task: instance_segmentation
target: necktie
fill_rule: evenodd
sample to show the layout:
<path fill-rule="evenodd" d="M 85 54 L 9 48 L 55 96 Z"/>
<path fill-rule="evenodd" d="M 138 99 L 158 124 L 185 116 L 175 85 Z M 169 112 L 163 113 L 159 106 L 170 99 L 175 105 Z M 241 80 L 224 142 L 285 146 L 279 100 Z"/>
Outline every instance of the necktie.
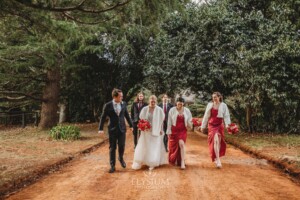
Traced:
<path fill-rule="evenodd" d="M 167 111 L 166 104 L 164 104 L 164 113 L 166 114 Z"/>

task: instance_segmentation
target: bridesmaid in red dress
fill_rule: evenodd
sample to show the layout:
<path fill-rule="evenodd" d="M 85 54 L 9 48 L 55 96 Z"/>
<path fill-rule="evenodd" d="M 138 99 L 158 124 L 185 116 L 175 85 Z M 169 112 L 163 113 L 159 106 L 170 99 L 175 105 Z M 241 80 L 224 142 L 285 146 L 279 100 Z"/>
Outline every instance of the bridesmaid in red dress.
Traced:
<path fill-rule="evenodd" d="M 221 168 L 222 166 L 220 159 L 220 157 L 224 156 L 226 151 L 226 145 L 224 137 L 224 126 L 223 121 L 224 121 L 226 128 L 227 128 L 230 123 L 230 116 L 228 108 L 226 104 L 222 102 L 223 100 L 222 95 L 218 92 L 214 92 L 212 96 L 213 102 L 210 102 L 207 106 L 204 117 L 203 118 L 201 129 L 202 133 L 204 128 L 206 128 L 206 127 L 208 123 L 208 141 L 210 154 L 212 161 L 216 163 L 216 168 Z"/>
<path fill-rule="evenodd" d="M 184 99 L 180 97 L 176 100 L 176 107 L 171 108 L 169 112 L 168 121 L 168 128 L 167 133 L 169 136 L 169 163 L 173 165 L 181 166 L 181 169 L 185 169 L 185 146 L 187 135 L 187 127 L 190 126 L 191 128 L 191 124 L 192 116 L 190 111 L 188 108 L 184 107 Z"/>

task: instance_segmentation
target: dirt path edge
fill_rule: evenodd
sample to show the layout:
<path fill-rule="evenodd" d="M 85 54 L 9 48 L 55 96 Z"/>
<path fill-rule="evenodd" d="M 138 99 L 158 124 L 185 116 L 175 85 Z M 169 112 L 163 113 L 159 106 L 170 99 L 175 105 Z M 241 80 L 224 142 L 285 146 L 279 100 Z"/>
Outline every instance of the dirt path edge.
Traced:
<path fill-rule="evenodd" d="M 239 142 L 238 142 L 231 138 L 225 138 L 226 142 L 232 145 L 246 153 L 255 156 L 256 158 L 268 160 L 267 161 L 277 168 L 281 170 L 285 173 L 286 173 L 292 177 L 298 179 L 296 180 L 300 181 L 300 170 L 291 160 L 287 159 L 279 159 L 272 156 L 264 153 L 260 151 Z"/>
<path fill-rule="evenodd" d="M 226 138 L 225 136 L 225 141 L 229 144 L 237 148 L 246 153 L 255 157 L 256 158 L 260 159 L 264 159 L 266 160 L 278 169 L 287 174 L 291 177 L 298 183 L 300 183 L 300 170 L 291 160 L 287 159 L 279 159 L 272 156 L 266 154 L 262 152 L 244 144 L 235 140 L 233 139 L 235 138 Z M 206 135 L 198 131 L 194 131 L 198 134 L 199 134 Z"/>

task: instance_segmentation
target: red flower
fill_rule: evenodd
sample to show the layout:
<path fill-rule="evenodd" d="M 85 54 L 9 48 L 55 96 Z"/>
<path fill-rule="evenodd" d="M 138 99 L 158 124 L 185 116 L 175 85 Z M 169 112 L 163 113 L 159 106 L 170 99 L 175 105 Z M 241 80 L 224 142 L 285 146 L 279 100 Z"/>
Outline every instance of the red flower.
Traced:
<path fill-rule="evenodd" d="M 202 124 L 202 118 L 194 118 L 193 117 L 192 122 L 195 128 L 196 127 L 203 125 Z"/>
<path fill-rule="evenodd" d="M 140 119 L 137 126 L 139 130 L 143 131 L 150 130 L 151 129 L 151 125 L 149 121 L 144 119 Z"/>
<path fill-rule="evenodd" d="M 231 123 L 231 125 L 230 123 L 227 129 L 228 133 L 229 134 L 237 134 L 239 131 L 238 127 L 235 123 Z"/>

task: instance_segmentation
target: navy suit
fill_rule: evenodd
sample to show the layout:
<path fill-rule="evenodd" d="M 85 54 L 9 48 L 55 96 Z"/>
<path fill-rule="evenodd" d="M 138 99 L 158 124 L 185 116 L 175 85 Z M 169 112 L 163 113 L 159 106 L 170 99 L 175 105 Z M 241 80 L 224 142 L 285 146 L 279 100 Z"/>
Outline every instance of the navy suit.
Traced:
<path fill-rule="evenodd" d="M 164 138 L 164 143 L 166 151 L 168 151 L 168 137 L 166 133 L 167 129 L 168 117 L 169 110 L 173 107 L 173 105 L 169 103 L 167 103 L 166 112 L 165 111 L 163 105 L 163 103 L 160 103 L 159 106 L 160 107 L 164 110 L 165 116 L 164 122 L 164 126 L 163 128 L 165 133 Z"/>
<path fill-rule="evenodd" d="M 121 103 L 121 108 L 120 112 L 118 116 L 114 108 L 113 101 L 109 101 L 111 102 L 106 103 L 103 108 L 103 111 L 99 125 L 99 130 L 103 130 L 103 127 L 107 116 L 109 119 L 108 131 L 109 133 L 109 139 L 110 147 L 109 145 L 110 153 L 110 162 L 111 166 L 115 166 L 116 158 L 116 151 L 117 145 L 118 143 L 119 159 L 123 160 L 124 151 L 125 149 L 126 132 L 126 128 L 125 117 L 130 127 L 132 127 L 132 123 L 127 109 L 127 104 L 124 102 Z"/>
<path fill-rule="evenodd" d="M 142 109 L 143 108 L 149 104 L 143 102 L 141 106 L 140 107 L 139 109 L 139 102 L 135 102 L 132 104 L 131 111 L 131 118 L 133 123 L 133 127 L 134 143 L 135 147 L 136 147 L 138 139 L 138 129 L 137 125 L 140 118 L 139 117 L 140 112 Z"/>

